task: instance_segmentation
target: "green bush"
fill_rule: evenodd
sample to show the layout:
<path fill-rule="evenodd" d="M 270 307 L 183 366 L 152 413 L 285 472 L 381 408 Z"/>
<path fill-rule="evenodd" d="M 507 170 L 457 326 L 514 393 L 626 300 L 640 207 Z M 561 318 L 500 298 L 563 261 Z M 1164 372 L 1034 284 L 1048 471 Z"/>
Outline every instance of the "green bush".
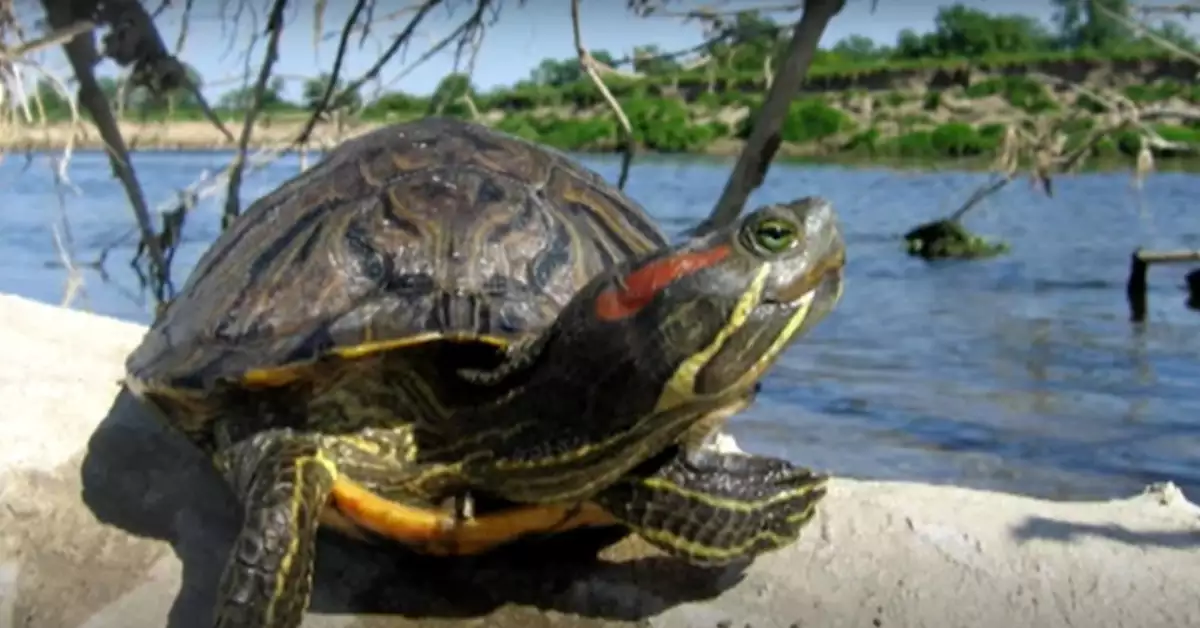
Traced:
<path fill-rule="evenodd" d="M 1003 93 L 1004 91 L 1004 83 L 1002 79 L 995 78 L 991 78 L 969 85 L 964 91 L 964 95 L 971 99 L 982 98 Z"/>
<path fill-rule="evenodd" d="M 1188 144 L 1195 146 L 1200 146 L 1200 130 L 1190 127 L 1166 125 L 1156 125 L 1155 130 L 1163 139 L 1172 142 Z"/>
<path fill-rule="evenodd" d="M 1129 130 L 1124 130 L 1118 132 L 1111 136 L 1117 150 L 1121 153 L 1130 156 L 1134 156 L 1140 151 L 1141 136 L 1137 131 Z"/>
<path fill-rule="evenodd" d="M 923 102 L 923 109 L 927 111 L 935 111 L 941 107 L 942 101 L 942 96 L 940 91 L 936 90 L 931 90 L 924 95 Z"/>
<path fill-rule="evenodd" d="M 1108 107 L 1103 102 L 1098 100 L 1087 94 L 1080 94 L 1075 101 L 1074 106 L 1087 112 L 1092 113 L 1102 113 L 1108 111 Z"/>
<path fill-rule="evenodd" d="M 715 93 L 703 92 L 697 96 L 693 102 L 699 106 L 711 110 L 719 109 L 723 104 L 721 98 L 721 96 Z"/>
<path fill-rule="evenodd" d="M 956 158 L 978 156 L 990 148 L 977 131 L 969 124 L 954 122 L 938 126 L 930 133 L 929 140 L 932 149 L 937 155 Z"/>
<path fill-rule="evenodd" d="M 563 150 L 578 151 L 600 148 L 612 148 L 617 142 L 617 124 L 609 115 L 586 118 L 561 118 L 552 116 L 538 117 L 527 115 L 514 114 L 506 117 L 494 126 L 500 130 L 534 141 L 540 142 Z"/>
<path fill-rule="evenodd" d="M 906 95 L 900 92 L 888 92 L 883 98 L 882 100 L 884 104 L 890 107 L 897 107 L 902 105 L 910 100 Z"/>
<path fill-rule="evenodd" d="M 969 98 L 982 98 L 995 95 L 1000 95 L 1012 105 L 1030 113 L 1037 113 L 1057 109 L 1057 104 L 1050 96 L 1042 83 L 1024 76 L 1001 76 L 983 80 L 968 86 L 963 93 Z"/>
<path fill-rule="evenodd" d="M 935 153 L 932 141 L 932 133 L 928 131 L 916 131 L 893 138 L 886 142 L 885 149 L 887 153 L 906 158 L 931 158 Z"/>
<path fill-rule="evenodd" d="M 1027 77 L 1016 76 L 1004 77 L 1004 97 L 1013 106 L 1033 114 L 1054 110 L 1059 107 L 1047 91 L 1045 85 Z"/>
<path fill-rule="evenodd" d="M 852 120 L 842 111 L 829 105 L 822 100 L 813 98 L 793 102 L 790 106 L 781 128 L 781 140 L 791 143 L 807 143 L 817 141 L 847 130 L 853 126 Z M 739 125 L 737 136 L 743 139 L 747 138 L 758 112 L 753 110 Z"/>
<path fill-rule="evenodd" d="M 841 151 L 849 153 L 865 153 L 872 156 L 877 153 L 881 140 L 881 132 L 877 129 L 873 127 L 855 134 L 842 146 Z"/>
<path fill-rule="evenodd" d="M 985 124 L 976 129 L 979 136 L 989 147 L 996 147 L 1000 145 L 1007 131 L 1007 125 L 996 123 Z"/>
<path fill-rule="evenodd" d="M 806 143 L 820 140 L 849 129 L 852 125 L 852 120 L 843 112 L 818 99 L 806 99 L 791 104 L 781 129 L 781 137 L 784 141 L 794 143 Z"/>
<path fill-rule="evenodd" d="M 400 92 L 386 93 L 366 106 L 361 113 L 362 118 L 370 120 L 379 119 L 386 119 L 423 114 L 429 107 L 429 99 Z"/>
<path fill-rule="evenodd" d="M 635 138 L 650 150 L 667 153 L 691 152 L 700 149 L 713 140 L 712 127 L 692 123 L 687 105 L 680 100 L 669 98 L 634 98 L 621 103 L 632 127 Z"/>
<path fill-rule="evenodd" d="M 1153 83 L 1127 86 L 1123 91 L 1124 95 L 1132 101 L 1139 104 L 1161 102 L 1177 96 L 1186 96 L 1184 85 L 1171 81 L 1157 81 Z"/>

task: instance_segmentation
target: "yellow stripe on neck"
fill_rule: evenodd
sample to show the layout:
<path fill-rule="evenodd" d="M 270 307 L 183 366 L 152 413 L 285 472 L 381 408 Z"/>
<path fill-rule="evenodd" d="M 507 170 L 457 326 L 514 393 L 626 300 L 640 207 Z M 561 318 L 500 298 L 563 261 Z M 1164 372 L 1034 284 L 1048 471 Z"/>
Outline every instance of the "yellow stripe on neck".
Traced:
<path fill-rule="evenodd" d="M 750 386 L 755 381 L 760 378 L 773 361 L 786 347 L 796 332 L 808 317 L 815 297 L 815 292 L 811 291 L 801 297 L 797 310 L 789 320 L 782 331 L 775 339 L 771 345 L 755 363 L 738 381 L 734 388 L 742 388 Z"/>
<path fill-rule="evenodd" d="M 728 339 L 744 326 L 753 310 L 760 304 L 771 268 L 771 264 L 764 264 L 759 270 L 747 290 L 742 294 L 724 326 L 720 329 L 711 343 L 702 350 L 683 361 L 662 390 L 654 411 L 655 413 L 667 411 L 695 398 L 696 380 L 701 369 L 721 350 Z"/>

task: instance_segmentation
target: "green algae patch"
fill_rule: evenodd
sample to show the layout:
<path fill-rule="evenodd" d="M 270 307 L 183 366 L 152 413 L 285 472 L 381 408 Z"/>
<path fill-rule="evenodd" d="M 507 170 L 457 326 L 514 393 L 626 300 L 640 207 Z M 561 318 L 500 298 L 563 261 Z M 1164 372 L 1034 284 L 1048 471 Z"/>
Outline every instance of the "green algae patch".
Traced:
<path fill-rule="evenodd" d="M 997 256 L 1009 251 L 1009 245 L 1003 242 L 990 240 L 969 231 L 959 221 L 943 219 L 923 224 L 906 233 L 904 237 L 908 255 L 928 260 L 941 259 L 983 259 Z"/>

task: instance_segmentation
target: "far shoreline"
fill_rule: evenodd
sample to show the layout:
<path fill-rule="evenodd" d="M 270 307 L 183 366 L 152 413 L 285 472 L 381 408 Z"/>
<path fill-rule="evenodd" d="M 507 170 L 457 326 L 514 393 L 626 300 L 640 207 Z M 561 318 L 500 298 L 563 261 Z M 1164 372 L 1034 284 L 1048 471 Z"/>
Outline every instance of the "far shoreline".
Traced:
<path fill-rule="evenodd" d="M 236 151 L 236 142 L 229 142 L 220 131 L 207 121 L 140 122 L 122 121 L 120 126 L 129 150 L 136 152 L 179 153 L 218 153 Z M 879 168 L 904 171 L 954 170 L 973 172 L 988 172 L 993 162 L 991 156 L 954 159 L 938 159 L 856 154 L 823 151 L 820 145 L 797 145 L 784 143 L 776 156 L 776 163 L 800 164 L 854 168 Z M 88 121 L 73 127 L 68 123 L 52 123 L 40 125 L 6 125 L 0 132 L 0 156 L 59 153 L 68 148 L 81 152 L 102 152 L 104 147 L 94 126 Z M 664 153 L 638 149 L 636 157 L 735 160 L 740 154 L 745 142 L 731 138 L 723 138 L 713 142 L 700 152 Z M 302 127 L 299 123 L 278 121 L 257 127 L 249 145 L 252 151 L 287 148 Z M 358 135 L 387 125 L 387 123 L 363 123 L 345 126 L 340 132 L 334 125 L 322 124 L 315 128 L 307 150 L 320 152 Z M 1111 172 L 1133 170 L 1132 160 L 1116 158 L 1090 159 L 1084 165 L 1083 172 Z M 1200 158 L 1158 159 L 1158 170 L 1168 172 L 1200 173 Z M 614 150 L 567 151 L 578 155 L 615 156 L 621 154 Z M 227 122 L 226 126 L 236 137 L 240 132 L 240 124 Z"/>

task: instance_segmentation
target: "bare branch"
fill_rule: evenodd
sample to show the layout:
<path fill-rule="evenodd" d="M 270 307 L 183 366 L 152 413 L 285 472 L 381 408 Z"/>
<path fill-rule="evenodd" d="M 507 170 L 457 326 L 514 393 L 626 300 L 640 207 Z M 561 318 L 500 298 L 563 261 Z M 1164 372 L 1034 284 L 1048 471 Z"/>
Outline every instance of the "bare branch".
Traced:
<path fill-rule="evenodd" d="M 321 98 L 302 133 L 303 141 L 307 141 L 308 136 L 322 112 L 328 108 L 332 96 L 337 89 L 337 85 L 352 31 L 366 5 L 366 0 L 356 0 L 355 4 L 345 22 L 329 79 Z M 323 11 L 324 3 L 318 2 L 318 17 Z M 320 20 L 318 19 L 315 33 L 314 38 L 319 32 Z"/>
<path fill-rule="evenodd" d="M 0 60 L 13 61 L 57 45 L 61 45 L 77 36 L 93 31 L 97 25 L 89 20 L 81 20 L 58 29 L 40 38 L 12 47 L 0 46 Z"/>
<path fill-rule="evenodd" d="M 340 101 L 347 95 L 353 93 L 368 81 L 376 77 L 382 68 L 409 40 L 417 27 L 431 10 L 441 4 L 443 0 L 425 0 L 405 28 L 393 40 L 392 44 L 360 78 L 352 82 L 342 89 L 334 99 L 334 102 Z M 292 142 L 293 146 L 299 146 L 307 143 L 315 126 L 323 113 L 324 109 L 328 107 L 330 93 L 327 89 L 326 97 L 311 114 L 303 129 Z M 487 5 L 489 0 L 479 0 L 479 9 L 476 14 L 481 14 L 483 9 Z M 336 85 L 336 73 L 330 79 L 330 85 Z M 335 68 L 341 62 L 335 58 Z"/>
<path fill-rule="evenodd" d="M 231 164 L 228 188 L 222 219 L 222 228 L 226 227 L 240 212 L 240 187 L 247 150 L 258 115 L 262 108 L 263 96 L 271 76 L 271 71 L 278 57 L 278 49 L 279 41 L 284 29 L 282 22 L 283 12 L 287 4 L 287 0 L 274 0 L 268 23 L 269 36 L 260 72 L 254 88 L 252 100 L 245 114 L 236 154 Z"/>
<path fill-rule="evenodd" d="M 164 261 L 163 253 L 153 238 L 155 232 L 141 187 L 129 158 L 129 152 L 106 98 L 92 72 L 99 59 L 91 29 L 74 35 L 62 46 L 79 84 L 78 100 L 88 112 L 109 151 L 110 163 L 114 174 L 124 187 L 143 238 L 147 241 L 147 252 L 155 281 L 155 297 L 160 303 L 166 299 L 169 288 L 169 270 Z M 42 0 L 50 25 L 57 29 L 64 29 L 84 21 L 74 14 L 73 4 L 67 0 Z"/>
<path fill-rule="evenodd" d="M 635 141 L 630 121 L 619 103 L 612 94 L 600 76 L 597 68 L 599 64 L 585 47 L 582 40 L 579 8 L 580 0 L 571 0 L 571 16 L 574 41 L 580 65 L 601 94 L 610 109 L 617 118 L 621 134 L 622 162 L 621 169 L 618 179 L 618 187 L 623 189 L 627 181 L 635 149 Z"/>

